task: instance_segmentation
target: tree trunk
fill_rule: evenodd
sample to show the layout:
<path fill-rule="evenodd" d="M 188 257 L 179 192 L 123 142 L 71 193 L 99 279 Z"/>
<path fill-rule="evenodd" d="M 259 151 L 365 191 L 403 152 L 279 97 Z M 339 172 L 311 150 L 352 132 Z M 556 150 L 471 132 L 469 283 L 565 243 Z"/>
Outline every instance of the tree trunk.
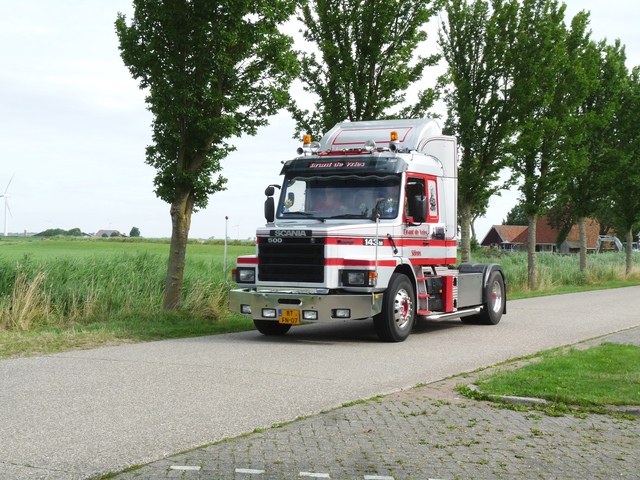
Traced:
<path fill-rule="evenodd" d="M 584 273 L 586 271 L 587 263 L 587 245 L 586 224 L 585 217 L 581 216 L 578 220 L 579 231 L 580 243 L 580 272 Z"/>
<path fill-rule="evenodd" d="M 626 250 L 626 275 L 630 275 L 632 268 L 632 264 L 633 260 L 632 256 L 633 244 L 633 230 L 631 227 L 626 234 L 626 241 L 627 245 Z"/>
<path fill-rule="evenodd" d="M 470 233 L 471 211 L 471 204 L 463 203 L 461 209 L 461 262 L 470 262 L 470 250 L 471 252 L 470 243 Z"/>
<path fill-rule="evenodd" d="M 177 192 L 176 198 L 171 206 L 170 213 L 172 221 L 172 232 L 168 265 L 163 305 L 163 310 L 180 310 L 184 275 L 185 260 L 191 217 L 193 209 L 193 199 L 189 192 Z"/>
<path fill-rule="evenodd" d="M 534 291 L 537 287 L 537 275 L 536 252 L 536 231 L 537 215 L 535 214 L 529 217 L 528 240 L 528 288 Z"/>
<path fill-rule="evenodd" d="M 477 217 L 473 217 L 475 218 L 470 221 L 470 242 L 475 237 L 477 241 L 477 237 L 475 227 L 475 221 Z"/>

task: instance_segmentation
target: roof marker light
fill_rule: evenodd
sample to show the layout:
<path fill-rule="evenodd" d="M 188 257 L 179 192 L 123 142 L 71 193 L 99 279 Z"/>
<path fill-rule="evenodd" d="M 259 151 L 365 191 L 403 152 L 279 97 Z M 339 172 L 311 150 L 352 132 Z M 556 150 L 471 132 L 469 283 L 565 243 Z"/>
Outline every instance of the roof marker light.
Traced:
<path fill-rule="evenodd" d="M 367 140 L 365 143 L 364 148 L 367 152 L 371 152 L 376 149 L 376 146 L 375 141 L 371 140 Z"/>
<path fill-rule="evenodd" d="M 309 134 L 304 134 L 302 138 L 303 145 L 302 147 L 298 147 L 297 151 L 296 149 L 298 155 L 301 155 L 309 152 L 311 143 L 311 135 Z"/>
<path fill-rule="evenodd" d="M 390 134 L 390 139 L 389 148 L 392 152 L 396 152 L 397 151 L 399 147 L 399 143 L 398 138 L 399 138 L 398 133 L 397 131 L 391 131 Z"/>

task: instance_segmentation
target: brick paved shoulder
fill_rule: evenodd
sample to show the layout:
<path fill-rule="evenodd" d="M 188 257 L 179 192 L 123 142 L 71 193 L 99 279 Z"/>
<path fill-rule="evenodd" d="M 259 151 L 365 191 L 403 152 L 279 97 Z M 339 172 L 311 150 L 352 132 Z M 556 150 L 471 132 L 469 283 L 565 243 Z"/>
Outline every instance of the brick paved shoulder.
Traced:
<path fill-rule="evenodd" d="M 116 475 L 115 479 L 244 479 L 249 480 L 315 478 L 385 480 L 416 479 L 510 479 L 514 478 L 541 479 L 640 479 L 640 421 L 605 415 L 551 417 L 536 411 L 522 412 L 497 408 L 486 403 L 459 399 L 452 401 L 440 399 L 433 388 L 417 388 L 408 391 L 338 409 L 309 418 L 161 460 L 125 474 Z"/>

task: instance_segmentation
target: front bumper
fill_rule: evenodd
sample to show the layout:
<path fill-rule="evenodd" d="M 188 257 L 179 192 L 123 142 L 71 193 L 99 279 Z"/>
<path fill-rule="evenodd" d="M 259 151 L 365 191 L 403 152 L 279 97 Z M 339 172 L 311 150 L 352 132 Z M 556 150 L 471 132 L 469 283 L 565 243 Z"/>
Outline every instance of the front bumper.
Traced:
<path fill-rule="evenodd" d="M 253 319 L 269 320 L 278 321 L 278 318 L 261 316 L 263 309 L 297 309 L 301 311 L 317 311 L 317 319 L 312 322 L 319 323 L 350 319 L 367 319 L 381 312 L 383 293 L 355 294 L 323 294 L 298 291 L 274 290 L 236 289 L 229 292 L 229 310 L 235 313 L 242 314 Z M 336 316 L 336 310 L 343 310 L 348 308 L 350 312 L 349 317 Z M 241 306 L 250 306 L 251 314 L 246 313 Z M 306 322 L 310 320 L 302 320 Z"/>

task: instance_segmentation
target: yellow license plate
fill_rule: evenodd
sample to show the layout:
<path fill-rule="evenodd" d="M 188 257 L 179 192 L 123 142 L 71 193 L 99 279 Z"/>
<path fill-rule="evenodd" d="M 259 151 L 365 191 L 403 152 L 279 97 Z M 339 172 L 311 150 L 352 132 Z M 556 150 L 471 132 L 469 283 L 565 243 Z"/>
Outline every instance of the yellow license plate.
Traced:
<path fill-rule="evenodd" d="M 280 324 L 299 325 L 300 323 L 300 311 L 291 309 L 278 309 L 278 320 Z"/>

